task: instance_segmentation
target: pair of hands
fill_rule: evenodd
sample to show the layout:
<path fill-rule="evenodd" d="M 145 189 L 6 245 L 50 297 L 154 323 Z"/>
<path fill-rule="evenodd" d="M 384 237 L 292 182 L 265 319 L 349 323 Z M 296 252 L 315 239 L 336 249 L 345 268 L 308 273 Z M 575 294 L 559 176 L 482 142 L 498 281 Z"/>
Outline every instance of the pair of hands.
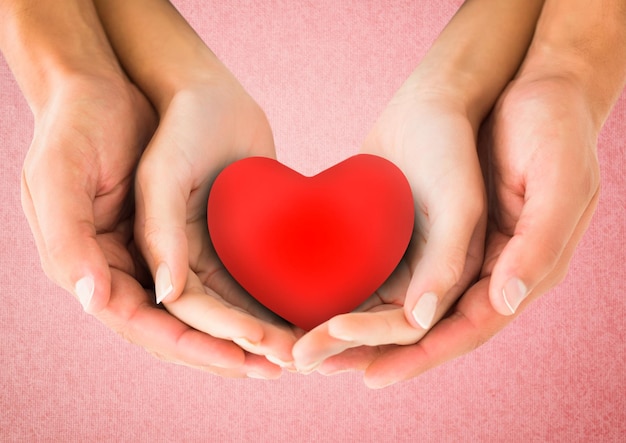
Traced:
<path fill-rule="evenodd" d="M 510 82 L 477 135 L 472 129 L 471 118 L 442 95 L 419 102 L 401 89 L 383 114 L 365 143 L 365 150 L 390 158 L 403 169 L 412 186 L 417 210 L 416 229 L 409 250 L 393 276 L 362 307 L 363 312 L 338 316 L 304 336 L 295 346 L 293 355 L 327 375 L 357 368 L 365 372 L 365 382 L 372 387 L 380 387 L 414 377 L 435 366 L 475 349 L 501 330 L 529 303 L 559 283 L 565 276 L 576 246 L 589 224 L 597 203 L 599 188 L 599 172 L 595 149 L 597 132 L 585 101 L 573 82 L 551 76 L 537 78 L 537 72 L 531 72 Z"/>
<path fill-rule="evenodd" d="M 515 308 L 547 291 L 563 278 L 576 245 L 588 225 L 597 200 L 598 178 L 594 131 L 581 98 L 567 82 L 550 79 L 525 83 L 523 77 L 510 84 L 482 129 L 477 150 L 476 135 L 461 109 L 434 96 L 421 103 L 399 91 L 364 144 L 364 150 L 390 158 L 403 170 L 412 185 L 417 211 L 416 232 L 405 258 L 388 281 L 357 312 L 339 316 L 304 335 L 281 323 L 240 289 L 224 271 L 211 248 L 206 229 L 206 199 L 212 178 L 228 163 L 249 155 L 273 155 L 272 133 L 263 113 L 233 79 L 231 85 L 175 98 L 157 126 L 155 113 L 144 96 L 127 80 L 96 79 L 68 84 L 37 117 L 35 136 L 24 167 L 23 202 L 47 275 L 72 292 L 83 277 L 93 278 L 93 294 L 83 301 L 86 309 L 125 338 L 165 360 L 186 364 L 226 376 L 278 377 L 281 365 L 328 374 L 351 369 L 365 370 L 367 384 L 381 386 L 411 377 L 480 345 L 508 323 Z M 530 295 L 526 301 L 502 298 L 502 289 L 513 276 L 522 280 Z M 436 306 L 416 321 L 411 312 L 422 294 L 436 294 Z M 168 312 L 157 306 L 149 288 L 152 274 L 165 293 Z M 172 264 L 165 280 L 156 273 L 160 263 Z M 137 192 L 133 206 L 133 178 Z"/>
<path fill-rule="evenodd" d="M 147 98 L 121 73 L 72 77 L 36 113 L 35 136 L 24 166 L 23 203 L 47 275 L 79 298 L 86 310 L 127 339 L 166 360 L 201 368 L 223 376 L 276 378 L 284 367 L 329 374 L 349 369 L 363 369 L 369 386 L 382 386 L 411 377 L 478 346 L 506 325 L 515 313 L 559 282 L 596 206 L 599 179 L 595 148 L 596 131 L 587 101 L 573 82 L 537 71 L 518 76 L 501 96 L 479 133 L 467 110 L 446 93 L 416 97 L 408 87 L 400 89 L 364 143 L 363 150 L 389 158 L 405 172 L 415 195 L 416 231 L 407 254 L 390 279 L 354 313 L 339 316 L 306 334 L 283 323 L 248 296 L 225 272 L 211 248 L 206 227 L 206 199 L 211 181 L 226 164 L 249 155 L 274 156 L 272 133 L 263 112 L 228 72 L 201 88 L 177 93 L 157 115 Z M 154 303 L 155 297 L 163 298 L 167 311 Z M 156 294 L 149 290 L 155 280 Z"/>
<path fill-rule="evenodd" d="M 78 297 L 84 308 L 126 339 L 141 346 L 162 359 L 201 368 L 225 376 L 257 375 L 268 378 L 280 375 L 280 368 L 260 356 L 245 352 L 232 340 L 284 350 L 286 360 L 294 340 L 289 328 L 273 326 L 268 315 L 228 278 L 210 248 L 206 224 L 206 199 L 211 180 L 223 166 L 239 157 L 255 154 L 273 155 L 271 132 L 263 113 L 235 81 L 227 91 L 225 82 L 213 91 L 177 96 L 157 126 L 157 116 L 145 96 L 127 79 L 119 75 L 69 79 L 42 108 L 35 111 L 35 135 L 24 165 L 22 185 L 23 206 L 36 241 L 44 270 L 49 277 Z M 166 278 L 175 285 L 169 291 L 185 294 L 172 303 L 172 310 L 192 313 L 202 319 L 209 333 L 199 331 L 182 322 L 155 303 L 152 276 L 156 275 L 157 291 L 168 290 L 156 268 L 163 262 L 177 265 Z"/>

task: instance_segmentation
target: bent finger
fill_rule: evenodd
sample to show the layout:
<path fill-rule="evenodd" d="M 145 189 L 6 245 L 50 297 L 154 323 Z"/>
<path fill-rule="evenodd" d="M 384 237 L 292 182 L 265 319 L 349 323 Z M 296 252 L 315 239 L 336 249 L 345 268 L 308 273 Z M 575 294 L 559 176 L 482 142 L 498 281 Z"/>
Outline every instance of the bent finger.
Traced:
<path fill-rule="evenodd" d="M 496 311 L 503 315 L 511 315 L 516 312 L 520 305 L 543 280 L 555 270 L 563 258 L 563 254 L 582 221 L 586 229 L 597 204 L 598 190 L 589 198 L 579 196 L 564 198 L 562 194 L 563 186 L 548 186 L 542 191 L 527 199 L 515 228 L 514 235 L 504 248 L 495 265 L 492 275 L 490 291 L 490 299 Z M 577 236 L 582 236 L 583 229 Z"/>
<path fill-rule="evenodd" d="M 42 153 L 36 160 L 25 165 L 22 180 L 22 204 L 36 239 L 45 272 L 54 281 L 77 297 L 86 311 L 94 313 L 106 306 L 110 296 L 110 275 L 107 261 L 97 241 L 93 210 L 96 189 L 89 169 L 81 162 L 63 152 Z"/>

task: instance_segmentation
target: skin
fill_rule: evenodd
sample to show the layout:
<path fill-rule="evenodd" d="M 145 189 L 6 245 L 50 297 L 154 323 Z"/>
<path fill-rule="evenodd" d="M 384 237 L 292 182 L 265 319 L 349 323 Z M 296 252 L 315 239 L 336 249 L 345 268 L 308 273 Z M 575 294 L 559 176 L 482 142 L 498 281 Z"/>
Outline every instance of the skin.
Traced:
<path fill-rule="evenodd" d="M 135 241 L 134 226 L 137 219 L 145 215 L 141 208 L 135 211 L 132 189 L 134 173 L 147 145 L 157 128 L 157 114 L 149 101 L 124 73 L 101 25 L 96 10 L 90 1 L 67 1 L 61 9 L 55 2 L 1 1 L 0 46 L 34 114 L 35 127 L 33 140 L 24 164 L 22 184 L 22 199 L 24 210 L 36 241 L 44 270 L 52 280 L 79 298 L 85 309 L 127 340 L 140 346 L 161 359 L 202 369 L 219 375 L 234 377 L 257 376 L 273 379 L 281 374 L 280 368 L 266 359 L 247 352 L 233 342 L 194 329 L 155 303 L 149 266 L 139 252 L 142 243 Z M 282 343 L 284 335 L 266 333 L 254 318 L 229 305 L 225 309 L 252 321 L 236 323 L 227 332 L 236 337 L 246 337 L 249 341 L 265 339 Z M 176 98 L 176 106 L 183 106 L 184 100 Z M 85 278 L 91 280 L 91 284 L 80 286 Z"/>
<path fill-rule="evenodd" d="M 135 184 L 136 200 L 135 238 L 156 282 L 157 298 L 162 299 L 168 311 L 194 328 L 220 339 L 232 341 L 246 350 L 247 357 L 255 360 L 254 377 L 273 378 L 281 374 L 280 366 L 288 366 L 292 360 L 291 349 L 296 340 L 296 331 L 249 296 L 226 272 L 211 246 L 207 228 L 207 200 L 211 183 L 223 167 L 238 159 L 255 155 L 275 157 L 272 133 L 264 113 L 237 81 L 167 1 L 141 0 L 131 2 L 103 0 L 95 2 L 102 22 L 125 69 L 155 105 L 160 119 L 159 127 L 139 162 Z"/>
<path fill-rule="evenodd" d="M 364 144 L 364 150 L 389 157 L 406 172 L 417 198 L 419 233 L 403 263 L 389 281 L 356 313 L 337 317 L 295 342 L 302 333 L 287 326 L 253 302 L 219 267 L 207 238 L 199 229 L 210 181 L 225 164 L 250 154 L 273 156 L 271 132 L 262 111 L 166 1 L 96 2 L 106 35 L 89 0 L 68 1 L 61 12 L 52 2 L 0 1 L 0 45 L 35 115 L 35 135 L 24 166 L 23 203 L 47 275 L 80 298 L 86 309 L 124 337 L 164 359 L 201 368 L 223 376 L 275 378 L 283 366 L 328 373 L 356 369 L 364 370 L 367 385 L 378 388 L 413 376 L 475 348 L 502 329 L 533 300 L 560 282 L 596 207 L 599 181 L 595 149 L 598 132 L 623 86 L 626 58 L 623 47 L 626 12 L 622 1 L 546 0 L 531 46 L 514 80 L 507 86 L 526 50 L 541 2 L 468 1 L 386 109 Z M 421 327 L 412 314 L 418 299 L 428 291 L 438 297 L 431 327 Z M 521 280 L 526 298 L 513 302 L 503 291 L 512 277 Z M 93 294 L 86 299 L 76 283 L 86 277 L 93 279 Z M 168 311 L 156 306 L 150 286 L 156 280 L 156 298 L 163 299 Z M 431 136 L 433 127 L 450 136 L 446 143 Z M 573 199 L 561 199 L 561 189 L 574 189 Z M 130 190 L 136 166 L 135 196 Z M 480 125 L 495 102 L 495 107 L 481 129 Z M 152 32 L 169 38 L 144 38 Z"/>
<path fill-rule="evenodd" d="M 598 133 L 624 85 L 626 69 L 626 50 L 618 44 L 626 38 L 624 2 L 589 3 L 548 0 L 542 12 L 532 44 L 515 78 L 501 95 L 493 111 L 481 129 L 478 147 L 489 200 L 489 214 L 484 263 L 481 268 L 479 280 L 462 295 L 449 314 L 441 320 L 416 344 L 409 346 L 359 346 L 359 340 L 369 337 L 354 325 L 348 325 L 340 332 L 354 339 L 342 347 L 350 349 L 326 359 L 319 368 L 320 372 L 330 374 L 353 369 L 363 370 L 366 384 L 371 387 L 382 387 L 417 376 L 425 371 L 478 347 L 507 325 L 530 303 L 563 280 L 576 247 L 589 224 L 597 203 L 599 192 L 599 172 L 596 151 Z M 511 277 L 519 278 L 527 288 L 526 297 L 517 305 L 505 302 L 503 288 Z M 569 198 L 563 199 L 563 190 L 567 190 Z"/>
<path fill-rule="evenodd" d="M 267 133 L 266 144 L 271 144 L 268 125 L 241 112 L 241 105 L 228 128 L 237 127 L 239 140 L 233 141 L 233 132 L 210 134 L 203 132 L 206 121 L 193 122 L 193 101 L 204 96 L 202 109 L 211 110 L 215 101 L 222 117 L 228 116 L 229 103 L 220 100 L 226 90 L 240 103 L 245 101 L 245 94 L 240 94 L 233 78 L 166 2 L 97 2 L 99 13 L 115 49 L 125 68 L 156 105 L 162 124 L 139 164 L 137 183 L 137 210 L 136 237 L 159 286 L 159 270 L 165 262 L 168 269 L 166 305 L 176 316 L 196 328 L 217 337 L 232 339 L 231 327 L 248 328 L 246 342 L 257 341 L 256 346 L 242 345 L 247 350 L 288 364 L 291 358 L 288 338 L 268 340 L 272 336 L 296 338 L 302 332 L 265 327 L 266 344 L 259 341 L 260 331 L 253 329 L 254 319 L 259 316 L 257 307 L 247 308 L 251 301 L 228 277 L 217 261 L 206 237 L 204 204 L 211 178 L 229 161 L 256 153 L 272 155 L 271 149 L 259 150 L 257 141 L 246 134 L 245 128 L 255 128 L 251 135 Z M 444 39 L 405 85 L 370 136 L 367 151 L 386 156 L 401 165 L 408 165 L 409 154 L 425 156 L 414 149 L 415 141 L 428 137 L 433 124 L 439 125 L 444 133 L 460 134 L 451 144 L 461 147 L 452 156 L 446 143 L 440 143 L 426 161 L 409 163 L 421 164 L 424 170 L 408 169 L 408 177 L 428 177 L 412 183 L 419 204 L 428 203 L 417 216 L 421 231 L 430 233 L 414 243 L 411 255 L 396 273 L 399 283 L 389 283 L 362 309 L 380 311 L 380 298 L 387 304 L 374 318 L 379 325 L 394 323 L 399 326 L 389 343 L 414 343 L 425 333 L 423 328 L 415 328 L 412 314 L 407 323 L 401 310 L 387 308 L 401 306 L 408 288 L 401 286 L 412 279 L 413 300 L 420 296 L 423 287 L 440 294 L 439 318 L 477 274 L 482 260 L 485 217 L 484 193 L 474 140 L 480 121 L 515 70 L 527 43 L 541 3 L 520 2 L 513 7 L 499 7 L 497 2 L 483 0 L 466 4 Z M 435 67 L 440 65 L 457 33 L 478 34 L 457 51 L 454 67 L 467 70 L 457 83 L 436 82 Z M 511 44 L 507 47 L 493 43 L 478 31 L 497 19 L 509 30 Z M 484 53 L 494 53 L 502 70 L 485 69 L 486 61 L 480 51 L 474 60 L 464 55 L 476 42 L 487 41 Z M 293 357 L 312 352 L 306 348 L 314 333 L 306 336 L 294 349 Z M 152 47 L 151 33 L 171 36 L 166 46 Z M 403 152 L 394 151 L 393 141 L 403 136 L 408 141 Z M 233 303 L 246 309 L 254 318 L 222 307 Z M 407 134 L 400 132 L 419 120 L 425 123 L 415 132 Z M 526 11 L 526 20 L 519 20 L 514 27 L 506 24 Z M 199 253 L 188 251 L 186 245 L 203 245 Z M 154 176 L 167 177 L 166 171 L 172 175 L 171 180 L 154 181 Z M 186 278 L 186 285 L 180 297 L 177 286 Z M 298 370 L 309 372 L 309 366 L 298 363 Z M 446 207 L 437 207 L 436 201 L 449 201 Z M 421 92 L 419 101 L 412 100 L 416 90 Z M 484 79 L 480 89 L 476 89 L 477 78 Z"/>
<path fill-rule="evenodd" d="M 300 339 L 293 351 L 297 367 L 307 370 L 317 367 L 326 359 L 350 349 L 366 345 L 374 350 L 383 345 L 412 345 L 425 336 L 432 323 L 442 318 L 460 296 L 477 279 L 483 260 L 487 213 L 487 204 L 476 141 L 481 122 L 518 67 L 530 41 L 543 2 L 504 2 L 479 0 L 465 3 L 441 34 L 420 64 L 391 100 L 365 141 L 363 151 L 388 157 L 403 170 L 411 185 L 416 207 L 416 225 L 409 251 L 391 278 L 357 312 L 335 317 Z M 435 294 L 436 305 L 425 322 L 412 314 L 423 294 Z"/>

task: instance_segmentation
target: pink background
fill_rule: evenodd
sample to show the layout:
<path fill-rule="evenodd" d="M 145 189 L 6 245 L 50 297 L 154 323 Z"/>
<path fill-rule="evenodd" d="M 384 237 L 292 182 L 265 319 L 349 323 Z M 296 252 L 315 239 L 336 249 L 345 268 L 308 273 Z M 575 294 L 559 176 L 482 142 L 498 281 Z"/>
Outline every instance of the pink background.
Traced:
<path fill-rule="evenodd" d="M 20 167 L 33 132 L 32 117 L 3 59 L 0 63 L 0 107 L 1 191 L 0 276 L 3 303 L 0 312 L 0 440 L 229 441 L 375 441 L 619 441 L 626 434 L 626 265 L 626 126 L 626 97 L 622 96 L 598 140 L 603 192 L 595 218 L 577 250 L 567 281 L 532 305 L 515 322 L 480 349 L 409 382 L 379 391 L 367 390 L 358 374 L 334 376 L 285 374 L 279 381 L 229 380 L 161 362 L 124 341 L 83 312 L 77 302 L 45 278 L 19 200 Z M 274 130 L 279 159 L 304 173 L 312 174 L 353 154 L 387 101 L 415 66 L 462 1 L 436 2 L 431 1 L 271 2 L 177 0 L 176 5 L 219 57 L 225 62 L 266 111 Z"/>

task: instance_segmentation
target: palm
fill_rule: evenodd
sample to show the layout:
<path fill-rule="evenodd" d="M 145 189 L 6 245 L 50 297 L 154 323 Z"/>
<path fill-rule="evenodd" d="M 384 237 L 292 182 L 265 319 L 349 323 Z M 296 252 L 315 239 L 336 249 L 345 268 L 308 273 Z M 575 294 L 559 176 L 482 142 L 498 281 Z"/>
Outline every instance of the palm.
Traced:
<path fill-rule="evenodd" d="M 364 145 L 364 151 L 388 158 L 402 169 L 410 183 L 415 201 L 416 217 L 415 229 L 407 252 L 390 278 L 353 313 L 335 317 L 303 337 L 293 349 L 297 359 L 309 361 L 327 359 L 324 366 L 351 365 L 356 368 L 379 353 L 385 344 L 403 345 L 415 343 L 427 332 L 423 329 L 414 327 L 406 318 L 403 306 L 411 294 L 420 294 L 434 287 L 441 288 L 442 299 L 435 318 L 440 318 L 476 276 L 482 262 L 485 217 L 484 210 L 484 193 L 477 158 L 473 132 L 469 121 L 460 114 L 431 103 L 420 107 L 412 101 L 405 102 L 396 100 L 384 112 Z M 464 237 L 457 242 L 444 238 L 455 231 L 454 223 L 463 223 Z M 350 349 L 361 345 L 371 346 L 357 350 Z"/>
<path fill-rule="evenodd" d="M 520 80 L 511 84 L 503 94 L 486 129 L 487 134 L 483 157 L 489 179 L 488 186 L 490 206 L 490 217 L 495 230 L 511 239 L 501 252 L 504 258 L 494 265 L 491 299 L 498 312 L 507 313 L 495 289 L 503 286 L 508 270 L 515 268 L 537 269 L 538 275 L 533 271 L 521 277 L 533 284 L 535 294 L 541 294 L 553 287 L 565 277 L 570 259 L 576 246 L 586 229 L 597 204 L 599 188 L 599 170 L 596 152 L 596 125 L 580 93 L 566 81 L 556 79 L 529 82 Z M 563 191 L 568 192 L 568 198 L 563 198 Z"/>
<path fill-rule="evenodd" d="M 465 161 L 462 152 L 471 153 L 475 151 L 474 137 L 468 122 L 455 116 L 440 114 L 431 109 L 429 117 L 418 114 L 411 115 L 403 114 L 404 118 L 412 122 L 400 125 L 409 129 L 400 135 L 396 124 L 381 128 L 384 133 L 374 133 L 364 147 L 369 152 L 391 159 L 402 169 L 411 185 L 416 213 L 416 221 L 409 248 L 391 278 L 377 292 L 367 303 L 390 304 L 400 307 L 404 304 L 409 285 L 417 270 L 431 236 L 432 225 L 451 212 L 447 204 L 441 205 L 455 193 L 454 200 L 459 201 L 466 198 L 475 199 L 476 207 L 482 208 L 481 190 L 479 186 L 477 193 L 468 197 L 459 187 L 459 183 L 476 181 L 476 176 L 467 173 L 467 164 L 473 160 Z M 451 293 L 453 298 L 457 297 L 476 275 L 481 264 L 482 248 L 479 241 L 472 241 L 467 254 L 468 260 Z M 476 238 L 480 238 L 480 230 L 476 230 Z M 384 119 L 379 125 L 385 125 Z"/>
<path fill-rule="evenodd" d="M 162 180 L 171 180 L 167 185 L 181 191 L 170 200 L 171 206 L 160 211 L 185 214 L 184 229 L 172 233 L 178 240 L 172 243 L 173 248 L 186 250 L 186 280 L 181 296 L 173 300 L 166 300 L 165 305 L 172 314 L 189 325 L 213 336 L 228 340 L 245 337 L 249 341 L 261 342 L 259 347 L 247 349 L 260 354 L 267 352 L 290 361 L 290 350 L 295 339 L 291 330 L 284 322 L 264 308 L 244 291 L 227 273 L 213 250 L 207 229 L 207 202 L 210 186 L 220 170 L 233 161 L 250 156 L 274 156 L 273 140 L 270 128 L 264 115 L 255 103 L 242 91 L 228 96 L 221 90 L 211 90 L 206 95 L 201 93 L 173 101 L 162 120 L 157 135 L 143 157 L 138 172 L 138 216 L 135 227 L 143 255 L 149 257 L 156 244 L 163 236 L 156 224 L 162 222 L 149 215 L 150 205 L 161 197 L 155 189 L 155 171 L 162 170 L 164 158 L 171 170 Z"/>
<path fill-rule="evenodd" d="M 565 274 L 569 260 L 589 222 L 597 201 L 597 162 L 595 158 L 594 133 L 588 117 L 573 91 L 558 80 L 551 79 L 540 82 L 513 82 L 502 96 L 490 118 L 482 128 L 479 149 L 489 195 L 489 218 L 484 262 L 479 281 L 465 292 L 451 311 L 421 340 L 413 346 L 369 349 L 367 353 L 352 353 L 329 362 L 323 370 L 328 371 L 349 367 L 366 369 L 366 382 L 378 386 L 414 377 L 431 368 L 476 348 L 489 339 L 509 323 L 513 317 L 502 315 L 494 309 L 494 299 L 500 295 L 502 277 L 496 274 L 509 267 L 516 269 L 538 269 L 543 277 L 532 291 L 527 301 L 536 298 L 559 282 Z M 523 238 L 537 231 L 547 235 L 542 243 Z M 522 261 L 525 253 L 530 253 L 535 266 L 529 266 Z M 563 189 L 584 191 L 572 193 L 570 199 L 562 199 Z M 546 267 L 541 258 L 547 246 L 550 267 Z M 553 247 L 555 239 L 559 242 L 566 238 L 561 247 Z M 518 266 L 510 266 L 511 259 L 519 259 Z"/>

